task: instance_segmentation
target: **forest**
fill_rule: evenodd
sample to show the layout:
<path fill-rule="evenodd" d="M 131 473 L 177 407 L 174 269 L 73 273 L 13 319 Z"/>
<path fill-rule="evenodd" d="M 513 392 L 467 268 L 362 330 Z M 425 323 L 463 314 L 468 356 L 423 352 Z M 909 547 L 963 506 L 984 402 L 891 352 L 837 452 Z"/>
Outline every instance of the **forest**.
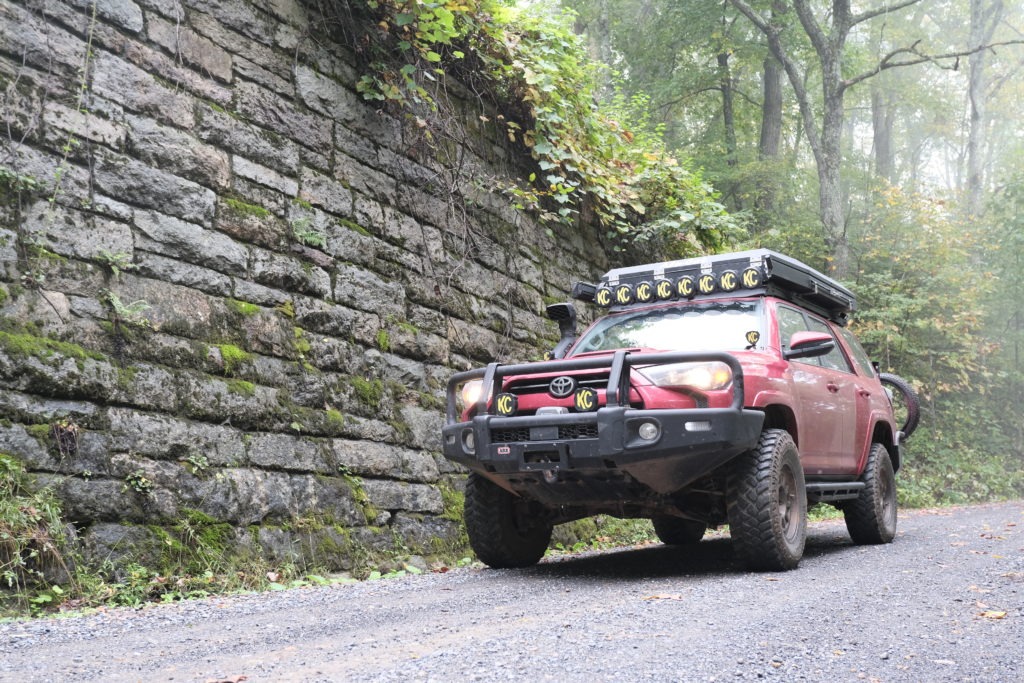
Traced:
<path fill-rule="evenodd" d="M 773 0 L 570 0 L 509 4 L 492 0 L 440 3 L 342 3 L 372 13 L 380 30 L 371 37 L 362 96 L 410 108 L 440 106 L 423 85 L 451 72 L 506 111 L 509 139 L 530 149 L 539 171 L 508 191 L 518 207 L 553 221 L 589 220 L 603 224 L 626 260 L 639 254 L 679 255 L 765 246 L 804 260 L 848 285 L 859 297 L 853 329 L 883 369 L 908 377 L 922 399 L 922 427 L 914 434 L 900 485 L 901 502 L 918 506 L 1014 497 L 1024 494 L 1024 364 L 1024 289 L 1020 277 L 1024 247 L 1024 131 L 1017 105 L 1024 94 L 1024 6 L 1001 0 Z"/>

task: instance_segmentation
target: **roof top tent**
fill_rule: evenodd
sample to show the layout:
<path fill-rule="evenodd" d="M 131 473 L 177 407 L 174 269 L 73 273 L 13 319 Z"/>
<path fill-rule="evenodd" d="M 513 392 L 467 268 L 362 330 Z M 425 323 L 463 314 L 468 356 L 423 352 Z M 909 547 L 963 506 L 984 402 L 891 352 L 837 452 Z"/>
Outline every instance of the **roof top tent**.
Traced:
<path fill-rule="evenodd" d="M 672 300 L 721 298 L 727 296 L 767 294 L 801 305 L 845 327 L 856 306 L 854 294 L 829 277 L 797 260 L 767 249 L 759 249 L 608 270 L 597 286 L 579 282 L 573 289 L 573 296 L 615 310 L 621 310 L 632 306 Z"/>

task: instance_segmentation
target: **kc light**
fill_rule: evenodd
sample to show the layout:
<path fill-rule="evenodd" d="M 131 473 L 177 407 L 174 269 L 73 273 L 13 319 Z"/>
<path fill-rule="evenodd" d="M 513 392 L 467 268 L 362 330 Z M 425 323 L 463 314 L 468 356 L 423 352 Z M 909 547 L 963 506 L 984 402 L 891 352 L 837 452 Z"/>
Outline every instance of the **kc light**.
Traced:
<path fill-rule="evenodd" d="M 684 363 L 647 367 L 639 370 L 641 374 L 657 386 L 665 388 L 691 388 L 703 391 L 710 391 L 723 389 L 729 386 L 732 381 L 732 371 L 726 363 L 718 361 L 710 362 Z"/>

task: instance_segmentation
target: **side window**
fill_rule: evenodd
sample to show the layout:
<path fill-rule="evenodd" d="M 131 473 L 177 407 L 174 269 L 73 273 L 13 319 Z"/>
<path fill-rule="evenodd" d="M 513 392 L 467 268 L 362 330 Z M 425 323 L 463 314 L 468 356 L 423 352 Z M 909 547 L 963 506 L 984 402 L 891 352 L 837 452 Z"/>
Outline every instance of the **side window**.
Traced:
<path fill-rule="evenodd" d="M 852 373 L 852 369 L 842 350 L 838 340 L 836 340 L 835 347 L 831 352 L 818 358 L 823 366 L 831 369 L 845 372 Z M 824 333 L 834 336 L 829 326 L 825 323 L 808 315 L 809 330 Z"/>
<path fill-rule="evenodd" d="M 780 304 L 777 308 L 777 317 L 778 321 L 780 338 L 779 342 L 780 348 L 784 351 L 788 350 L 788 344 L 791 337 L 794 333 L 807 330 L 806 322 L 803 315 L 800 311 Z M 804 359 L 804 362 L 815 362 L 814 359 Z"/>
<path fill-rule="evenodd" d="M 854 358 L 855 363 L 859 366 L 864 374 L 869 377 L 875 377 L 875 372 L 874 367 L 868 355 L 853 334 L 846 328 L 839 328 L 840 335 L 844 338 Z"/>

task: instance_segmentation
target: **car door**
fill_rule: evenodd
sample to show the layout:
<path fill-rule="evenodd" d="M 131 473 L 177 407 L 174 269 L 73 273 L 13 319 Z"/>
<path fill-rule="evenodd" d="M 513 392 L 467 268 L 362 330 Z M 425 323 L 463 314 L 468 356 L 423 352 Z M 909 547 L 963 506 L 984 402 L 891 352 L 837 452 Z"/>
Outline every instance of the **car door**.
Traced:
<path fill-rule="evenodd" d="M 805 471 L 808 475 L 828 475 L 842 473 L 854 446 L 854 436 L 857 388 L 854 375 L 837 339 L 835 349 L 825 356 L 790 360 L 790 372 L 797 403 L 798 440 Z M 806 330 L 830 334 L 835 340 L 835 334 L 824 321 L 801 310 L 784 304 L 779 304 L 777 309 L 780 335 L 780 347 L 784 352 L 793 333 Z"/>

